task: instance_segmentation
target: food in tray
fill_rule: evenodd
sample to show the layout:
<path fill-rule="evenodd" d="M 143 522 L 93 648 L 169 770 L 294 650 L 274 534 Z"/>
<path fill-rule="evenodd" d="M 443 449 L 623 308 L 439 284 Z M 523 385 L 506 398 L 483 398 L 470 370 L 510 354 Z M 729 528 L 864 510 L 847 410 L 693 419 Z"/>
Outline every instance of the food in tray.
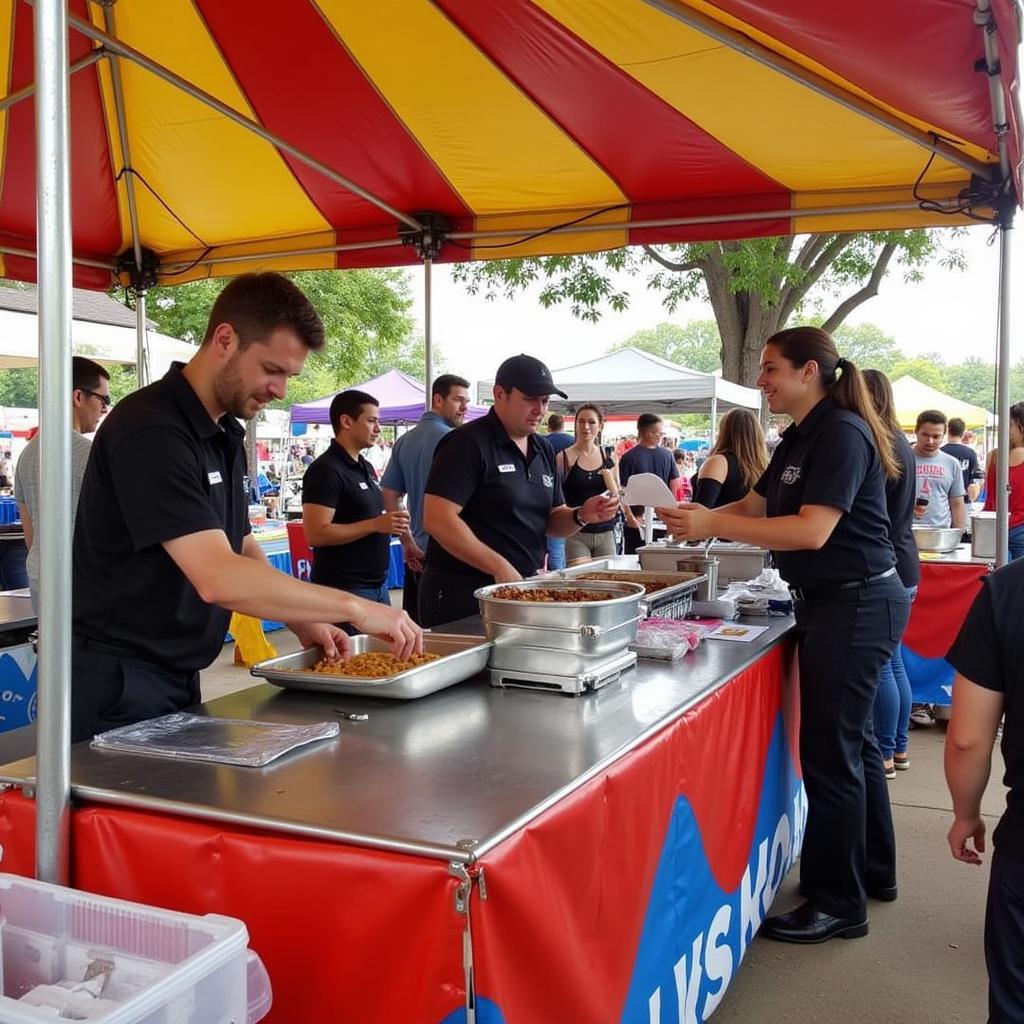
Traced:
<path fill-rule="evenodd" d="M 322 658 L 314 666 L 298 671 L 357 678 L 386 678 L 437 660 L 439 655 L 432 653 L 413 655 L 404 661 L 389 652 L 370 652 L 359 653 L 345 660 Z"/>
<path fill-rule="evenodd" d="M 622 596 L 620 593 L 598 592 L 574 588 L 519 588 L 509 586 L 496 588 L 488 595 L 494 599 L 541 603 L 567 603 L 603 601 Z"/>
<path fill-rule="evenodd" d="M 675 580 L 638 578 L 635 574 L 631 575 L 627 572 L 601 571 L 595 571 L 576 576 L 575 579 L 583 581 L 608 582 L 633 582 L 642 585 L 645 589 L 646 594 L 652 594 L 683 581 Z"/>

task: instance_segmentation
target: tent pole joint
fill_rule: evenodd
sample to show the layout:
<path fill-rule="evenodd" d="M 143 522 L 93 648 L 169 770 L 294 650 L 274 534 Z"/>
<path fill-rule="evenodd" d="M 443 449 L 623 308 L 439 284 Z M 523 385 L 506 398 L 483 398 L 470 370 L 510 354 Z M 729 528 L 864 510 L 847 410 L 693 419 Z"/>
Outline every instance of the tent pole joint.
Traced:
<path fill-rule="evenodd" d="M 454 229 L 454 222 L 444 214 L 430 211 L 412 213 L 413 218 L 419 222 L 422 227 L 415 229 L 403 226 L 399 228 L 399 236 L 402 244 L 412 246 L 421 260 L 436 260 L 447 237 Z"/>
<path fill-rule="evenodd" d="M 156 253 L 149 249 L 143 247 L 141 251 L 142 255 L 142 263 L 141 267 L 137 264 L 134 247 L 122 253 L 117 262 L 117 274 L 127 277 L 131 289 L 137 293 L 147 291 L 157 285 L 158 281 L 157 270 L 159 263 Z"/>

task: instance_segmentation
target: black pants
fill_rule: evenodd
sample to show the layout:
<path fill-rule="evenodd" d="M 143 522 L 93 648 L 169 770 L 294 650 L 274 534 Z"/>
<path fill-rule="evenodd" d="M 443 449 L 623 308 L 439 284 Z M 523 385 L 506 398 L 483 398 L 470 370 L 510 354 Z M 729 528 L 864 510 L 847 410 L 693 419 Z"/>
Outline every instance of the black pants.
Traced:
<path fill-rule="evenodd" d="M 72 653 L 72 743 L 87 739 L 100 732 L 182 710 L 201 701 L 199 675 L 197 671 L 175 671 L 163 666 L 122 655 L 107 649 L 98 649 L 75 637 Z"/>
<path fill-rule="evenodd" d="M 880 751 L 873 733 L 872 710 L 881 667 L 888 661 L 909 619 L 910 601 L 897 576 L 810 601 L 796 602 L 796 613 L 801 693 L 800 753 L 809 810 L 801 860 L 801 884 L 813 908 L 840 917 L 860 919 L 866 915 L 866 886 L 892 886 L 896 879 L 896 849 L 888 792 Z"/>
<path fill-rule="evenodd" d="M 1024 1020 L 1024 862 L 1005 855 L 996 849 L 992 858 L 985 924 L 985 952 L 989 978 L 989 1024 L 1022 1024 Z"/>
<path fill-rule="evenodd" d="M 624 553 L 628 555 L 635 554 L 638 548 L 644 544 L 643 534 L 641 530 L 636 529 L 624 524 Z"/>
<path fill-rule="evenodd" d="M 444 572 L 427 567 L 421 575 L 418 592 L 418 607 L 421 626 L 428 628 L 479 614 L 479 603 L 473 592 L 480 587 L 493 584 L 493 578 L 483 574 L 469 574 Z"/>
<path fill-rule="evenodd" d="M 412 571 L 407 564 L 404 570 L 403 599 L 402 608 L 415 623 L 422 625 L 419 615 L 418 597 L 419 585 L 423 573 Z"/>

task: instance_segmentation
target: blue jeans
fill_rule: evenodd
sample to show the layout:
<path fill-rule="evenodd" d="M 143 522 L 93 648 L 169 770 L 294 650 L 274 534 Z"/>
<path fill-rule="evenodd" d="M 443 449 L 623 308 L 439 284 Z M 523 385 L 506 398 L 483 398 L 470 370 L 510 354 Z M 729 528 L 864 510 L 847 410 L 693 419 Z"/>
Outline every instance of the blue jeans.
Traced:
<path fill-rule="evenodd" d="M 347 592 L 364 599 L 389 606 L 391 605 L 390 594 L 385 582 L 378 587 L 346 587 L 340 588 Z M 340 628 L 350 635 L 358 635 L 359 631 L 350 623 L 339 623 Z"/>
<path fill-rule="evenodd" d="M 891 760 L 895 752 L 904 753 L 908 748 L 908 731 L 912 700 L 911 687 L 903 661 L 899 643 L 890 658 L 881 671 L 873 709 L 873 727 L 883 760 Z M 917 593 L 917 586 L 906 589 L 909 598 L 912 603 Z"/>
<path fill-rule="evenodd" d="M 566 547 L 564 538 L 547 537 L 548 558 L 547 565 L 548 570 L 562 569 L 566 568 Z"/>
<path fill-rule="evenodd" d="M 0 590 L 11 590 L 29 587 L 26 566 L 28 550 L 25 541 L 21 539 L 0 541 Z"/>
<path fill-rule="evenodd" d="M 1019 558 L 1024 557 L 1024 525 L 1019 525 L 1008 530 L 1008 540 L 1009 558 L 1012 560 Z"/>

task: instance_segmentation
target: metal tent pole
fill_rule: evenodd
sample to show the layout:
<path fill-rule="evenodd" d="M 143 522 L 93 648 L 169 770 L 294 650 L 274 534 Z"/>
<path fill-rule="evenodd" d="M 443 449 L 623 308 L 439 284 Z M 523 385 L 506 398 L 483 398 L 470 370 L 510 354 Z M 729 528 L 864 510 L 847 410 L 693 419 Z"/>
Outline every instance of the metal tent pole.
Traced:
<path fill-rule="evenodd" d="M 710 415 L 709 449 L 713 448 L 717 434 L 717 418 L 718 412 L 717 395 L 713 394 L 711 398 Z"/>
<path fill-rule="evenodd" d="M 431 392 L 434 373 L 433 360 L 432 325 L 432 259 L 428 256 L 423 260 L 424 270 L 424 327 L 425 349 L 425 410 L 430 411 L 432 404 L 432 397 Z"/>
<path fill-rule="evenodd" d="M 1008 559 L 1009 503 L 1009 447 L 1010 325 L 1010 242 L 1013 219 L 1007 219 L 1001 224 L 999 237 L 1000 245 L 999 268 L 997 348 L 997 445 L 995 483 L 996 491 L 996 566 L 1006 565 Z"/>
<path fill-rule="evenodd" d="M 150 369 L 146 330 L 146 291 L 137 291 L 136 296 L 136 375 L 137 385 L 140 389 L 150 382 Z"/>
<path fill-rule="evenodd" d="M 36 813 L 36 875 L 42 880 L 65 884 L 69 882 L 70 790 L 71 576 L 71 405 L 71 253 L 68 36 L 67 13 L 65 0 L 36 0 L 33 11 L 35 47 L 38 276 L 39 292 L 40 405 L 45 425 L 40 435 L 40 512 L 36 537 L 40 552 L 37 778 Z"/>

